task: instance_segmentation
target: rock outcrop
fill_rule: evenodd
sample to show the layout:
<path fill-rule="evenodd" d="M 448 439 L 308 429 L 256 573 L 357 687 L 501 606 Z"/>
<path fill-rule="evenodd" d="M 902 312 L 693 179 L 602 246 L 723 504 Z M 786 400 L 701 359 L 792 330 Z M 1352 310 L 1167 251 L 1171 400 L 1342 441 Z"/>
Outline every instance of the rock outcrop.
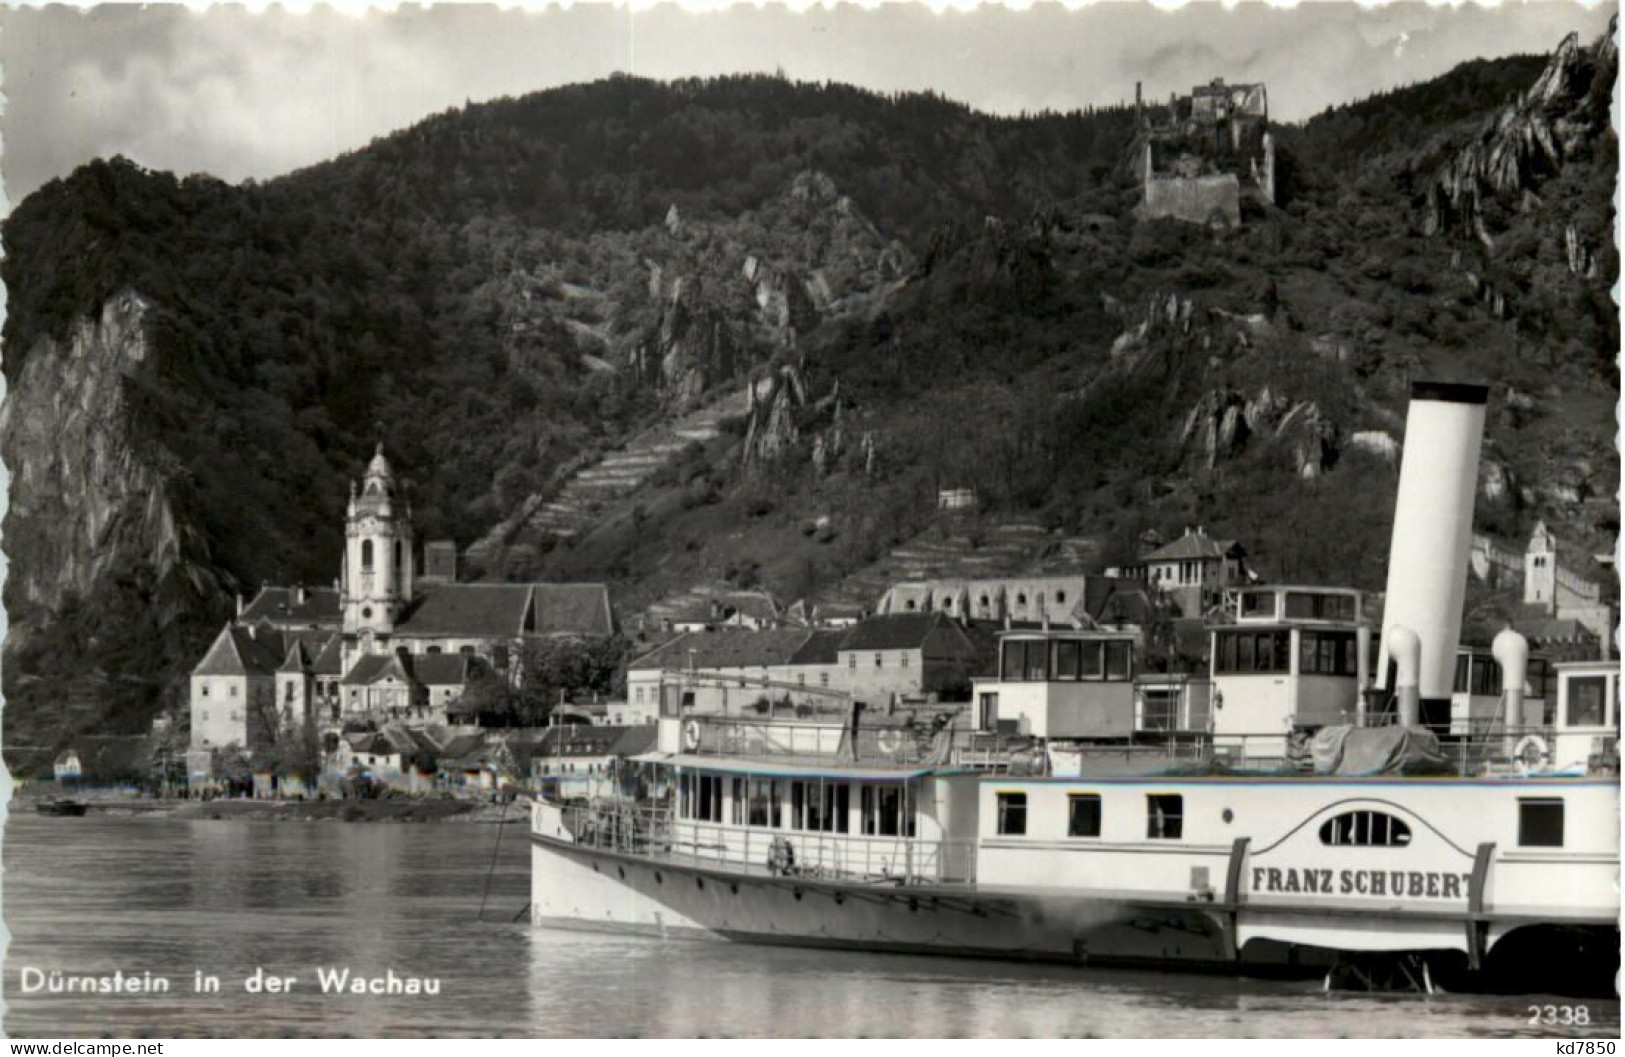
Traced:
<path fill-rule="evenodd" d="M 177 471 L 161 448 L 137 443 L 128 394 L 130 384 L 143 375 L 150 355 L 145 326 L 151 303 L 136 293 L 123 292 L 105 302 L 98 318 L 80 320 L 65 340 L 42 339 L 29 349 L 0 409 L 0 445 L 6 450 L 11 489 L 3 527 L 10 565 L 5 594 L 11 625 L 10 647 L 16 647 L 34 620 L 48 617 L 70 598 L 88 599 L 114 571 L 135 566 L 150 574 L 159 624 L 204 599 L 223 597 L 226 589 L 208 561 L 208 546 L 188 520 L 177 516 L 173 495 Z"/>
<path fill-rule="evenodd" d="M 801 375 L 795 366 L 786 364 L 765 379 L 753 384 L 750 390 L 750 410 L 743 452 L 743 461 L 748 464 L 774 461 L 798 441 L 800 436 L 796 419 L 807 398 Z"/>
<path fill-rule="evenodd" d="M 699 282 L 678 280 L 661 306 L 658 322 L 633 351 L 634 373 L 641 383 L 655 387 L 668 407 L 691 407 L 703 394 L 718 385 L 737 379 L 749 365 L 750 355 L 740 341 L 726 312 L 706 302 Z"/>
<path fill-rule="evenodd" d="M 1429 235 L 1462 229 L 1492 248 L 1495 236 L 1486 208 L 1492 198 L 1520 208 L 1546 179 L 1560 172 L 1570 159 L 1581 153 L 1609 120 L 1608 105 L 1617 71 L 1616 18 L 1603 38 L 1589 48 L 1582 48 L 1572 33 L 1558 47 L 1539 78 L 1519 99 L 1503 108 L 1474 139 L 1445 164 L 1428 189 L 1424 229 Z"/>
<path fill-rule="evenodd" d="M 1186 456 L 1210 471 L 1256 446 L 1267 445 L 1284 447 L 1297 474 L 1304 478 L 1316 477 L 1336 463 L 1340 447 L 1338 431 L 1313 401 L 1293 401 L 1265 386 L 1253 397 L 1232 388 L 1213 389 L 1204 395 L 1187 415 L 1177 439 Z"/>

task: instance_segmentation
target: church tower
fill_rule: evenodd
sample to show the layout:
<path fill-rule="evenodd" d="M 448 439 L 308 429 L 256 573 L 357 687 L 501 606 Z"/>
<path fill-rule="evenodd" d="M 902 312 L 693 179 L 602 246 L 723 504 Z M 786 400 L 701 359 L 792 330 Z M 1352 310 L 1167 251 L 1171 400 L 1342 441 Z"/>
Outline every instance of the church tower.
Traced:
<path fill-rule="evenodd" d="M 1550 614 L 1555 614 L 1557 606 L 1557 548 L 1555 539 L 1543 522 L 1537 522 L 1526 551 L 1525 562 L 1525 585 L 1524 604 L 1529 605 L 1538 605 Z"/>
<path fill-rule="evenodd" d="M 387 652 L 387 641 L 403 611 L 413 599 L 415 571 L 410 506 L 403 495 L 398 494 L 397 484 L 380 443 L 359 488 L 352 482 L 347 517 L 342 599 L 346 655 Z"/>

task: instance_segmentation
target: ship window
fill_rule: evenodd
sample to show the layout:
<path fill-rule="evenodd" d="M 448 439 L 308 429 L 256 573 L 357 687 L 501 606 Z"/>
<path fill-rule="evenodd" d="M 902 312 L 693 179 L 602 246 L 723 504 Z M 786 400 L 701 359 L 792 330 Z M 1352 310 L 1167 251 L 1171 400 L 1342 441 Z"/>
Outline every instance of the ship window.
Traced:
<path fill-rule="evenodd" d="M 850 787 L 844 783 L 796 782 L 792 784 L 792 812 L 793 828 L 819 832 L 849 832 L 848 812 L 850 801 Z"/>
<path fill-rule="evenodd" d="M 1055 643 L 1055 678 L 1062 680 L 1075 680 L 1079 678 L 1081 670 L 1082 643 L 1075 640 L 1061 640 Z"/>
<path fill-rule="evenodd" d="M 1068 837 L 1099 837 L 1101 833 L 1102 806 L 1100 796 L 1095 794 L 1070 794 L 1068 798 Z"/>
<path fill-rule="evenodd" d="M 1300 631 L 1299 674 L 1313 674 L 1351 676 L 1356 675 L 1357 654 L 1354 634 L 1345 632 L 1320 632 Z"/>
<path fill-rule="evenodd" d="M 777 784 L 773 779 L 749 779 L 747 820 L 749 825 L 775 828 L 779 827 L 779 796 Z"/>
<path fill-rule="evenodd" d="M 1326 821 L 1320 829 L 1320 839 L 1323 844 L 1335 846 L 1407 846 L 1411 840 L 1411 831 L 1406 823 L 1382 812 L 1366 810 L 1344 812 Z"/>
<path fill-rule="evenodd" d="M 1564 843 L 1564 804 L 1561 798 L 1519 798 L 1519 845 L 1523 847 L 1562 847 Z"/>
<path fill-rule="evenodd" d="M 1049 643 L 1045 640 L 1016 640 L 1004 642 L 1002 672 L 1004 681 L 1045 681 L 1048 677 L 1048 661 Z"/>
<path fill-rule="evenodd" d="M 1027 816 L 1027 795 L 1023 793 L 998 793 L 997 798 L 997 834 L 1002 835 L 1025 835 Z"/>
<path fill-rule="evenodd" d="M 746 779 L 741 776 L 736 776 L 731 779 L 731 792 L 729 816 L 730 823 L 734 825 L 741 825 L 745 823 Z"/>
<path fill-rule="evenodd" d="M 1127 681 L 1131 675 L 1131 644 L 1126 641 L 1112 641 L 1104 644 L 1106 677 L 1107 681 Z"/>
<path fill-rule="evenodd" d="M 1080 669 L 1080 677 L 1084 679 L 1096 680 L 1101 678 L 1103 670 L 1101 643 L 1097 642 L 1082 642 L 1081 646 Z"/>
<path fill-rule="evenodd" d="M 1147 796 L 1148 823 L 1147 836 L 1151 839 L 1180 839 L 1182 835 L 1183 797 L 1178 794 L 1152 794 Z"/>
<path fill-rule="evenodd" d="M 872 836 L 914 836 L 912 818 L 905 818 L 903 790 L 901 786 L 888 784 L 879 786 L 865 785 L 861 787 L 860 801 L 862 821 L 862 834 Z"/>
<path fill-rule="evenodd" d="M 1288 592 L 1285 602 L 1285 616 L 1292 619 L 1351 621 L 1355 619 L 1355 599 L 1350 595 Z"/>
<path fill-rule="evenodd" d="M 1605 724 L 1606 676 L 1588 676 L 1584 677 L 1573 677 L 1569 680 L 1566 711 L 1564 722 L 1566 727 L 1600 727 Z"/>
<path fill-rule="evenodd" d="M 722 776 L 709 775 L 690 776 L 682 773 L 679 777 L 679 791 L 680 811 L 683 816 L 701 821 L 721 822 L 722 786 Z"/>
<path fill-rule="evenodd" d="M 1287 673 L 1290 662 L 1289 635 L 1286 631 L 1232 631 L 1216 633 L 1214 649 L 1215 669 L 1220 674 Z"/>

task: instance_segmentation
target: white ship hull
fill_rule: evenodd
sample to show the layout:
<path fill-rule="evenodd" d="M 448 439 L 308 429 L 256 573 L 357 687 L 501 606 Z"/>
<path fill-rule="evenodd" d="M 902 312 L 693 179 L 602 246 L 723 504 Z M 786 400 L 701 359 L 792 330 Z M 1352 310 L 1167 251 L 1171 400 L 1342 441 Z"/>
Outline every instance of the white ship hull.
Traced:
<path fill-rule="evenodd" d="M 1496 854 L 1492 845 L 1467 839 L 1493 808 L 1515 806 L 1521 783 L 1437 788 L 1406 797 L 1464 838 L 1460 846 L 1433 831 L 1428 818 L 1390 804 L 1417 832 L 1404 848 L 1323 847 L 1316 832 L 1325 818 L 1351 804 L 1347 785 L 1323 782 L 1232 783 L 1128 780 L 1088 785 L 1129 802 L 1143 796 L 1143 788 L 1182 789 L 1192 810 L 1222 802 L 1248 817 L 1282 816 L 1257 838 L 1173 847 L 1124 842 L 1093 845 L 983 836 L 983 878 L 974 883 L 897 883 L 774 875 L 747 862 L 639 854 L 576 843 L 560 808 L 542 803 L 534 808 L 532 917 L 536 924 L 754 942 L 1077 963 L 1135 964 L 1252 970 L 1327 966 L 1341 957 L 1426 952 L 1466 971 L 1487 969 L 1527 940 L 1572 942 L 1593 950 L 1617 949 L 1617 852 L 1610 848 L 1562 855 Z M 1577 822 L 1617 811 L 1617 785 L 1577 782 L 1565 790 Z M 987 782 L 987 791 L 1026 788 L 1036 824 L 1047 792 L 1060 799 L 1075 782 Z M 1210 891 L 1191 891 L 1191 873 L 1213 878 Z M 1368 889 L 1379 872 L 1388 895 L 1373 899 Z M 1535 900 L 1535 884 L 1555 894 L 1548 907 Z"/>

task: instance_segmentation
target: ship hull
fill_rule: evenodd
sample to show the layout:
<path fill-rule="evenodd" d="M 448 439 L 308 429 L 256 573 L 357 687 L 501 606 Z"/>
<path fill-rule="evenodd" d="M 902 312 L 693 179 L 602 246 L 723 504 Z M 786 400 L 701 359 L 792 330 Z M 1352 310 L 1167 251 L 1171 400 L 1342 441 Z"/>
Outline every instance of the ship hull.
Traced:
<path fill-rule="evenodd" d="M 881 885 L 750 874 L 640 858 L 533 836 L 532 920 L 534 925 L 657 936 L 856 950 L 1082 964 L 1179 965 L 1193 969 L 1266 968 L 1323 972 L 1330 959 L 1323 953 L 1267 942 L 1252 944 L 1241 959 L 1230 945 L 1221 914 L 1203 907 L 1109 902 L 1060 894 L 989 894 L 971 886 Z"/>
<path fill-rule="evenodd" d="M 975 885 L 886 885 L 778 876 L 631 855 L 532 833 L 532 922 L 535 926 L 647 936 L 887 953 L 1316 978 L 1343 964 L 1370 966 L 1384 958 L 1417 954 L 1433 967 L 1433 980 L 1454 989 L 1609 995 L 1618 965 L 1618 929 L 1604 926 L 1561 928 L 1541 937 L 1526 933 L 1538 946 L 1510 944 L 1473 969 L 1457 946 L 1468 921 L 1428 914 L 1352 915 L 1341 921 L 1316 908 L 1264 907 L 1071 894 L 1061 890 L 992 890 Z M 1572 971 L 1558 981 L 1549 968 L 1530 978 L 1528 969 L 1562 964 Z"/>

